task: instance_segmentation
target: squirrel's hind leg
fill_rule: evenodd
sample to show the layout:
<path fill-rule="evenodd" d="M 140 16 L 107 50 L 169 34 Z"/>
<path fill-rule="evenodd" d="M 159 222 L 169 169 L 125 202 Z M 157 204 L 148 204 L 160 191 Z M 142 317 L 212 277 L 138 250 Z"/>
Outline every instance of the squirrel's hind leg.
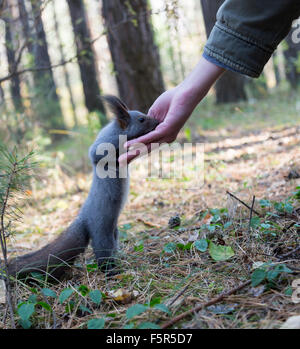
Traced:
<path fill-rule="evenodd" d="M 93 242 L 93 248 L 94 252 L 98 265 L 98 266 L 101 271 L 110 272 L 115 268 L 117 264 L 115 255 L 118 249 L 118 229 L 116 228 L 112 234 L 108 236 L 104 236 L 106 237 L 100 241 L 98 240 L 97 242 Z"/>

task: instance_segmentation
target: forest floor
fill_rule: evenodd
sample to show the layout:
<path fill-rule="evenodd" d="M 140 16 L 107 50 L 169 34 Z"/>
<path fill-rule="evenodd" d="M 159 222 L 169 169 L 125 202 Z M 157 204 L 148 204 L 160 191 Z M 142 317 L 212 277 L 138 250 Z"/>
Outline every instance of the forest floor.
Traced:
<path fill-rule="evenodd" d="M 33 328 L 84 328 L 88 327 L 107 328 L 241 328 L 279 328 L 288 318 L 300 314 L 300 305 L 293 302 L 293 281 L 300 278 L 300 252 L 291 253 L 300 244 L 300 99 L 295 96 L 280 96 L 276 95 L 249 105 L 213 107 L 208 104 L 197 110 L 180 137 L 180 141 L 204 142 L 205 151 L 204 182 L 200 178 L 166 179 L 145 179 L 142 159 L 132 169 L 130 198 L 119 220 L 120 233 L 119 272 L 109 276 L 95 269 L 91 247 L 80 259 L 73 270 L 71 278 L 56 285 L 42 286 L 48 290 L 43 297 L 38 288 L 31 288 L 19 282 L 15 284 L 16 302 L 34 302 L 36 311 L 29 317 Z M 22 209 L 23 216 L 9 245 L 9 253 L 22 254 L 38 248 L 52 240 L 72 222 L 88 193 L 91 176 L 85 173 L 69 173 L 58 160 L 54 167 L 41 169 L 38 179 L 34 180 Z M 206 303 L 244 283 L 244 287 L 210 305 Z M 206 306 L 177 320 L 177 316 L 202 304 Z M 171 217 L 173 222 L 181 223 L 176 227 L 169 225 Z M 1 327 L 9 327 L 9 320 Z M 46 296 L 47 304 L 41 305 Z M 235 198 L 247 204 L 248 208 Z"/>

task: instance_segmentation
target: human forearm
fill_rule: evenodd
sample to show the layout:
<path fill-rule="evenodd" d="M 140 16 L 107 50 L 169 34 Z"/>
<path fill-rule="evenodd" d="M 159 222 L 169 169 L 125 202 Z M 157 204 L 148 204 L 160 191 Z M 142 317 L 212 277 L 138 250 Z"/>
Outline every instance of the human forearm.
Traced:
<path fill-rule="evenodd" d="M 265 65 L 279 44 L 285 37 L 288 33 L 291 27 L 293 20 L 300 16 L 300 0 L 246 0 L 242 1 L 238 0 L 226 0 L 220 9 L 217 15 L 217 21 L 205 46 L 204 53 L 207 59 L 211 58 L 226 66 L 229 69 L 253 77 L 258 77 L 261 73 Z"/>
<path fill-rule="evenodd" d="M 178 85 L 176 89 L 189 98 L 193 104 L 197 103 L 195 106 L 204 98 L 218 78 L 225 72 L 225 69 L 218 66 L 208 61 L 202 57 L 197 65 L 193 70 L 182 83 Z"/>

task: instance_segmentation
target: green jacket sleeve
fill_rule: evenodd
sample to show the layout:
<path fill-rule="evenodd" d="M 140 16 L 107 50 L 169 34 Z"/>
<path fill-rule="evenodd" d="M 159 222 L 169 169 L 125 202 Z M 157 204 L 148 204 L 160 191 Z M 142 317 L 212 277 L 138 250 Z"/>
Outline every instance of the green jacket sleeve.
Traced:
<path fill-rule="evenodd" d="M 292 22 L 300 16 L 300 0 L 226 0 L 219 10 L 217 16 L 217 21 L 212 31 L 204 49 L 204 57 L 209 60 L 219 62 L 221 66 L 227 67 L 230 69 L 252 77 L 258 77 L 261 73 L 264 67 L 279 44 L 286 36 L 291 28 Z"/>

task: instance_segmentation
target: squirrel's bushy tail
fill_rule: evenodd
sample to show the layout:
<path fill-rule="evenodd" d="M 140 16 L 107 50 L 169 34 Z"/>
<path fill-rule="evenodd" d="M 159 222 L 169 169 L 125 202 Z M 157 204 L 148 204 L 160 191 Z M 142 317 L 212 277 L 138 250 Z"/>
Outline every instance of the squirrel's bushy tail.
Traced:
<path fill-rule="evenodd" d="M 8 274 L 17 278 L 24 278 L 32 272 L 38 272 L 42 274 L 47 274 L 56 279 L 61 279 L 63 275 L 79 254 L 83 253 L 89 242 L 89 236 L 83 223 L 79 220 L 75 220 L 71 226 L 56 239 L 36 252 L 30 253 L 13 259 L 8 261 Z"/>

